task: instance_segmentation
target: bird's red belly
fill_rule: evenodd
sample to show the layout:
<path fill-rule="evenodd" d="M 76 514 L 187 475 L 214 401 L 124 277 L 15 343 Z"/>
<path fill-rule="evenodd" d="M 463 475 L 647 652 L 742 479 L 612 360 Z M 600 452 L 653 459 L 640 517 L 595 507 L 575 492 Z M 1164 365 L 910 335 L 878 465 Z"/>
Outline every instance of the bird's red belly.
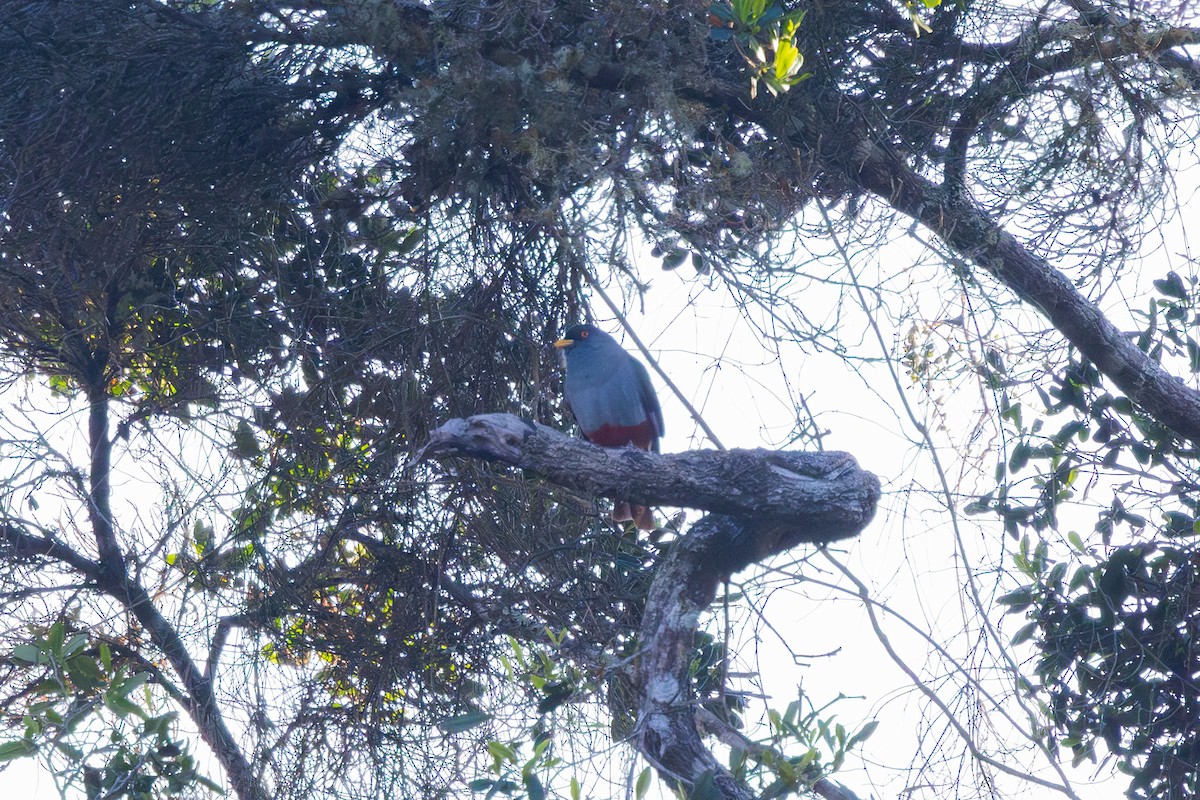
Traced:
<path fill-rule="evenodd" d="M 657 433 L 652 421 L 648 419 L 641 424 L 634 426 L 603 425 L 593 431 L 584 431 L 587 439 L 593 443 L 606 447 L 620 447 L 630 444 L 645 450 L 650 450 Z"/>

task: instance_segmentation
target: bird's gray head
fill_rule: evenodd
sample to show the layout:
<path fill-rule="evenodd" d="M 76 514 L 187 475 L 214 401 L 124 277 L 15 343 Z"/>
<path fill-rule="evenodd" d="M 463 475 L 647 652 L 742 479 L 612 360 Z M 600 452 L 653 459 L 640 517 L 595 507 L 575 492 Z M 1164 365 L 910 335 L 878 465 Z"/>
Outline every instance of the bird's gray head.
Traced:
<path fill-rule="evenodd" d="M 562 338 L 555 342 L 554 346 L 562 351 L 569 362 L 588 355 L 614 349 L 621 350 L 620 345 L 610 335 L 590 324 L 577 324 L 568 329 Z"/>

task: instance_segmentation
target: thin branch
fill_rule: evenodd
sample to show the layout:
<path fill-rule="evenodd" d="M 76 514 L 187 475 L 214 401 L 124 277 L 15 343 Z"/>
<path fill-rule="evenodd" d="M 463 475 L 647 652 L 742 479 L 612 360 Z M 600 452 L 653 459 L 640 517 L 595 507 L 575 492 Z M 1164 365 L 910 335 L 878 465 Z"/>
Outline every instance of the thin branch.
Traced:
<path fill-rule="evenodd" d="M 243 750 L 227 727 L 214 692 L 211 677 L 199 670 L 179 632 L 161 613 L 141 583 L 129 575 L 117 540 L 111 512 L 110 481 L 112 442 L 108 434 L 108 398 L 104 388 L 104 358 L 94 358 L 89 393 L 89 441 L 91 448 L 89 471 L 89 515 L 98 549 L 97 581 L 101 589 L 120 603 L 145 627 L 155 645 L 163 652 L 186 690 L 184 705 L 201 735 L 225 770 L 235 791 L 242 800 L 264 800 L 265 792 Z"/>
<path fill-rule="evenodd" d="M 942 494 L 958 548 L 965 556 L 966 548 L 949 481 L 928 427 L 920 421 L 911 405 L 892 361 L 885 358 L 885 363 L 898 397 L 910 422 L 920 434 L 939 478 Z M 986 616 L 981 593 L 974 572 L 968 567 L 966 571 L 966 586 L 981 617 L 984 630 L 1000 651 L 1012 676 L 1019 677 L 1020 671 L 1007 646 L 1000 638 L 999 632 Z M 852 278 L 862 307 L 866 312 L 867 304 L 849 255 L 842 244 L 823 205 L 818 202 L 818 208 L 827 227 L 828 233 Z M 1047 746 L 1025 732 L 1007 713 L 1002 711 L 1005 717 L 1039 747 L 1046 757 L 1048 763 L 1057 771 L 1064 786 L 1070 787 L 1069 779 Z M 881 351 L 886 353 L 888 349 L 883 333 L 874 317 L 868 313 L 869 323 Z M 1028 713 L 1032 713 L 1018 694 L 1018 704 Z M 946 657 L 950 657 L 939 645 L 929 640 Z M 999 708 L 999 703 L 993 699 L 993 703 Z"/>
<path fill-rule="evenodd" d="M 17 562 L 36 559 L 49 559 L 70 567 L 91 581 L 98 581 L 101 573 L 101 565 L 76 551 L 64 543 L 46 536 L 39 537 L 27 533 L 14 524 L 6 522 L 0 524 L 0 547 L 6 560 Z"/>
<path fill-rule="evenodd" d="M 778 763 L 785 760 L 785 756 L 779 751 L 767 745 L 754 741 L 706 708 L 699 706 L 695 710 L 696 725 L 701 734 L 713 736 L 726 745 L 743 751 L 756 760 L 772 760 Z M 821 778 L 810 787 L 810 791 L 826 800 L 860 800 L 855 793 L 828 778 Z"/>
<path fill-rule="evenodd" d="M 954 250 L 984 268 L 1026 302 L 1039 309 L 1071 344 L 1144 411 L 1184 438 L 1200 444 L 1200 393 L 1166 370 L 1118 329 L 1092 301 L 1082 295 L 1071 280 L 1041 257 L 1028 249 L 964 194 L 946 190 L 915 174 L 883 149 L 871 145 L 861 153 L 866 157 L 854 171 L 863 186 L 888 202 L 894 208 L 923 223 Z"/>
<path fill-rule="evenodd" d="M 207 661 L 203 675 L 204 680 L 211 682 L 214 677 L 216 669 L 219 663 L 222 651 L 226 643 L 231 630 L 236 627 L 249 627 L 254 623 L 248 614 L 237 614 L 221 618 L 216 627 L 209 648 Z"/>
<path fill-rule="evenodd" d="M 152 641 L 163 653 L 179 678 L 186 693 L 184 705 L 202 737 L 223 767 L 240 800 L 266 800 L 267 794 L 241 747 L 227 727 L 214 691 L 212 680 L 199 670 L 179 632 L 161 613 L 144 588 L 132 579 L 125 578 L 115 583 L 109 582 L 105 587 L 108 594 L 123 603 L 148 632 Z"/>
<path fill-rule="evenodd" d="M 879 619 L 868 589 L 854 574 L 823 547 L 822 555 L 848 579 L 855 585 L 876 637 L 892 660 L 909 678 L 913 685 L 935 705 L 962 739 L 975 759 L 1013 777 L 1052 789 L 1076 800 L 1081 800 L 1069 784 L 1057 784 L 1007 765 L 989 756 L 978 749 L 971 734 L 959 721 L 947 704 L 931 689 L 927 686 L 893 647 Z"/>

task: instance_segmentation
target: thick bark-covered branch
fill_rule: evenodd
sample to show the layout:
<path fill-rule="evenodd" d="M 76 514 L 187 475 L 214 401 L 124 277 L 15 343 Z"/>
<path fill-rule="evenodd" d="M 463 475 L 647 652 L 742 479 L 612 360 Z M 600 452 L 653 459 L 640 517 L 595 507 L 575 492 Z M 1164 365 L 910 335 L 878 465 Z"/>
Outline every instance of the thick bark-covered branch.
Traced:
<path fill-rule="evenodd" d="M 700 509 L 745 520 L 745 532 L 734 544 L 739 553 L 730 554 L 736 569 L 801 542 L 828 542 L 856 535 L 872 519 L 880 490 L 876 477 L 860 469 L 849 454 L 756 450 L 700 451 L 661 455 L 631 448 L 605 449 L 509 414 L 488 414 L 450 421 L 434 431 L 421 456 L 465 455 L 500 462 L 534 472 L 557 484 L 586 493 L 619 498 L 646 505 L 667 505 Z"/>
<path fill-rule="evenodd" d="M 716 73 L 674 88 L 679 97 L 759 125 L 773 135 L 816 156 L 817 162 L 827 173 L 843 176 L 904 214 L 922 222 L 956 252 L 984 267 L 1026 301 L 1038 307 L 1072 344 L 1147 413 L 1192 442 L 1200 443 L 1200 393 L 1184 385 L 1134 346 L 1063 274 L 1019 243 L 963 192 L 966 151 L 982 120 L 1002 105 L 1006 93 L 1018 93 L 1042 77 L 1076 70 L 1095 62 L 1155 57 L 1194 81 L 1198 72 L 1185 49 L 1200 39 L 1200 30 L 1187 26 L 1159 27 L 1120 17 L 1084 0 L 1073 1 L 1089 36 L 1065 48 L 1048 48 L 1052 41 L 1070 41 L 1068 23 L 1045 27 L 1038 21 L 1018 41 L 975 47 L 1012 62 L 1008 70 L 958 100 L 945 186 L 939 187 L 911 171 L 899 157 L 887 151 L 889 135 L 870 129 L 856 100 L 833 87 L 821 97 L 798 91 L 775 102 L 750 102 L 744 81 L 731 88 Z M 329 15 L 320 34 L 338 41 L 369 43 L 380 55 L 404 65 L 403 80 L 436 70 L 437 58 L 431 33 L 438 25 L 454 25 L 422 6 L 398 0 L 379 6 L 388 10 L 385 38 L 375 17 L 345 13 Z M 597 90 L 624 91 L 630 81 L 641 80 L 626 64 L 588 60 L 573 73 L 571 78 Z M 823 107 L 814 115 L 808 105 L 815 102 Z M 279 36 L 279 30 L 262 30 L 261 35 Z"/>
<path fill-rule="evenodd" d="M 914 174 L 875 149 L 858 172 L 863 185 L 902 212 L 922 222 L 954 250 L 979 265 L 1014 291 L 1020 298 L 1041 310 L 1059 332 L 1136 404 L 1154 418 L 1184 438 L 1200 445 L 1200 393 L 1166 370 L 1124 334 L 1064 274 L 1022 244 L 964 194 L 947 191 Z"/>
<path fill-rule="evenodd" d="M 958 187 L 936 184 L 910 170 L 893 151 L 870 135 L 870 126 L 853 100 L 834 97 L 819 114 L 826 119 L 843 118 L 836 146 L 823 144 L 830 131 L 797 129 L 794 118 L 783 112 L 742 111 L 743 115 L 784 139 L 816 152 L 827 170 L 839 172 L 898 211 L 924 224 L 954 251 L 982 267 L 1024 300 L 1039 309 L 1062 335 L 1147 414 L 1191 442 L 1200 444 L 1200 393 L 1170 373 L 1118 329 L 1093 302 L 1086 298 L 1067 276 L 1027 248 Z"/>
<path fill-rule="evenodd" d="M 6 560 L 16 563 L 48 561 L 57 562 L 74 570 L 89 581 L 97 581 L 101 572 L 100 565 L 62 542 L 47 536 L 36 536 L 23 530 L 19 525 L 4 521 L 0 526 L 0 554 Z"/>
<path fill-rule="evenodd" d="M 103 389 L 103 364 L 97 367 L 93 391 L 89 391 L 89 441 L 90 451 L 88 498 L 89 518 L 97 548 L 97 560 L 102 571 L 112 578 L 124 575 L 126 570 L 123 554 L 117 542 L 112 522 L 110 497 L 111 443 L 108 432 L 108 398 Z"/>
<path fill-rule="evenodd" d="M 736 520 L 712 514 L 695 524 L 658 567 L 646 603 L 640 635 L 643 647 L 635 664 L 635 685 L 640 689 L 640 703 L 634 740 L 639 750 L 658 770 L 663 777 L 688 792 L 700 781 L 710 782 L 717 796 L 731 800 L 750 800 L 755 796 L 715 759 L 701 737 L 696 725 L 697 709 L 690 692 L 690 671 L 697 624 L 700 616 L 716 597 L 727 542 L 742 535 Z M 856 800 L 854 793 L 824 778 L 811 788 L 822 797 Z"/>
<path fill-rule="evenodd" d="M 105 588 L 110 595 L 126 604 L 129 610 L 145 628 L 157 648 L 162 651 L 178 676 L 186 693 L 183 702 L 199 733 L 223 767 L 236 794 L 242 800 L 265 800 L 267 795 L 241 746 L 227 727 L 214 691 L 212 680 L 197 667 L 177 629 L 160 612 L 144 588 L 134 580 L 127 578 Z"/>
<path fill-rule="evenodd" d="M 713 602 L 720 584 L 734 572 L 804 542 L 824 542 L 855 535 L 872 519 L 880 491 L 879 481 L 845 453 L 808 453 L 759 450 L 705 451 L 660 455 L 632 449 L 604 449 L 508 414 L 491 414 L 452 420 L 435 431 L 419 457 L 469 456 L 516 466 L 573 489 L 632 500 L 639 503 L 682 506 L 715 511 L 697 522 L 674 544 L 657 570 L 647 599 L 641 629 L 642 648 L 632 668 L 639 698 L 633 742 L 665 779 L 687 791 L 706 780 L 720 797 L 750 800 L 752 793 L 717 762 L 699 734 L 689 672 L 699 615 Z M 848 800 L 854 795 L 825 780 L 813 790 Z"/>
<path fill-rule="evenodd" d="M 0 523 L 0 551 L 6 559 L 17 562 L 44 560 L 57 562 L 78 572 L 120 603 L 144 626 L 157 648 L 165 654 L 187 694 L 181 695 L 174 686 L 164 683 L 164 688 L 187 709 L 202 737 L 222 764 L 238 797 L 244 800 L 262 800 L 265 796 L 253 769 L 221 716 L 210 678 L 198 670 L 176 628 L 161 614 L 144 588 L 131 577 L 113 574 L 109 565 L 86 558 L 62 542 L 29 534 L 14 523 Z M 157 665 L 151 671 L 158 674 Z"/>

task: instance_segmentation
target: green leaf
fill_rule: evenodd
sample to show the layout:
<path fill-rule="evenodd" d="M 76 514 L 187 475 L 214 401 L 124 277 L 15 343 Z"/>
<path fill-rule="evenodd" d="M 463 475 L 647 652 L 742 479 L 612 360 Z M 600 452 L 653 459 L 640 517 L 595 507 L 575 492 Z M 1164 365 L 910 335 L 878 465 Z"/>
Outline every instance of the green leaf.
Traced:
<path fill-rule="evenodd" d="M 128 697 L 128 695 L 145 684 L 150 677 L 148 673 L 137 673 L 128 677 L 112 683 L 110 687 L 110 692 L 114 691 L 118 693 L 123 697 Z"/>
<path fill-rule="evenodd" d="M 0 744 L 0 762 L 10 761 L 18 758 L 31 756 L 37 753 L 37 747 L 32 741 L 25 739 L 20 739 L 7 742 Z"/>
<path fill-rule="evenodd" d="M 73 393 L 69 378 L 64 375 L 58 374 L 49 376 L 48 381 L 50 389 L 53 394 L 68 396 Z"/>
<path fill-rule="evenodd" d="M 662 268 L 667 271 L 676 269 L 688 258 L 688 251 L 681 249 L 674 249 L 662 257 Z"/>
<path fill-rule="evenodd" d="M 1017 631 L 1011 639 L 1011 644 L 1014 646 L 1021 644 L 1031 639 L 1038 629 L 1038 623 L 1035 621 L 1027 624 Z"/>
<path fill-rule="evenodd" d="M 240 420 L 233 433 L 234 445 L 233 449 L 235 454 L 244 458 L 249 458 L 258 455 L 262 452 L 253 430 L 248 421 Z"/>
<path fill-rule="evenodd" d="M 1194 535 L 1196 521 L 1191 515 L 1175 511 L 1170 511 L 1163 513 L 1166 521 L 1166 526 L 1163 532 L 1167 535 L 1174 537 Z"/>
<path fill-rule="evenodd" d="M 856 745 L 867 740 L 877 728 L 879 724 L 877 720 L 872 720 L 863 725 L 863 727 L 848 740 L 845 747 L 847 751 L 851 749 Z"/>
<path fill-rule="evenodd" d="M 804 60 L 797 47 L 791 41 L 780 40 L 777 44 L 774 61 L 774 77 L 781 82 L 794 76 L 801 68 Z"/>
<path fill-rule="evenodd" d="M 733 10 L 730 6 L 724 3 L 714 3 L 708 7 L 708 12 L 719 20 L 725 22 L 733 22 L 735 18 Z"/>
<path fill-rule="evenodd" d="M 694 785 L 691 792 L 687 795 L 689 800 L 722 800 L 724 794 L 715 786 L 714 777 L 714 772 L 711 770 L 707 770 L 699 776 Z"/>
<path fill-rule="evenodd" d="M 406 255 L 413 251 L 425 238 L 426 229 L 422 227 L 418 227 L 410 231 L 397 246 L 395 252 L 396 256 L 401 256 Z"/>
<path fill-rule="evenodd" d="M 793 774 L 796 772 L 803 772 L 809 766 L 817 761 L 820 755 L 819 751 L 814 748 L 810 748 L 806 753 L 794 761 L 794 769 Z"/>
<path fill-rule="evenodd" d="M 570 794 L 571 800 L 581 800 L 582 795 L 581 792 L 581 786 L 576 777 L 572 776 L 570 780 Z"/>
<path fill-rule="evenodd" d="M 51 626 L 48 637 L 48 648 L 50 653 L 56 656 L 61 654 L 65 639 L 65 626 L 62 620 L 58 620 Z"/>
<path fill-rule="evenodd" d="M 68 658 L 83 649 L 87 644 L 89 640 L 88 636 L 84 634 L 76 634 L 67 641 L 63 648 L 63 657 Z"/>
<path fill-rule="evenodd" d="M 70 759 L 76 761 L 82 761 L 85 757 L 84 751 L 66 742 L 60 741 L 54 741 L 55 748 Z"/>
<path fill-rule="evenodd" d="M 504 743 L 493 740 L 487 742 L 487 748 L 489 752 L 497 762 L 502 762 L 507 761 L 516 765 L 517 758 L 515 750 L 510 746 Z"/>
<path fill-rule="evenodd" d="M 574 694 L 575 688 L 573 684 L 562 682 L 554 682 L 539 687 L 546 695 L 538 702 L 537 709 L 538 714 L 546 714 L 556 709 L 571 699 Z M 531 680 L 537 676 L 530 676 Z"/>
<path fill-rule="evenodd" d="M 1154 280 L 1153 283 L 1160 293 L 1166 296 L 1186 300 L 1188 296 L 1187 290 L 1178 274 L 1173 271 L 1167 273 L 1166 279 L 1158 280 Z"/>
<path fill-rule="evenodd" d="M 546 795 L 545 790 L 541 782 L 535 775 L 530 774 L 525 776 L 523 780 L 529 800 L 545 800 Z"/>
<path fill-rule="evenodd" d="M 1009 471 L 1015 473 L 1019 471 L 1027 465 L 1031 453 L 1031 449 L 1027 442 L 1022 441 L 1014 447 L 1009 460 Z"/>
<path fill-rule="evenodd" d="M 646 795 L 649 789 L 652 775 L 650 767 L 645 767 L 639 774 L 635 783 L 635 796 L 636 800 L 642 800 Z"/>
<path fill-rule="evenodd" d="M 41 652 L 36 646 L 28 644 L 18 646 L 13 650 L 12 659 L 32 665 L 38 663 L 39 656 Z"/>
<path fill-rule="evenodd" d="M 449 718 L 438 724 L 438 728 L 445 734 L 451 734 L 460 733 L 486 723 L 492 719 L 492 714 L 480 711 L 473 711 Z"/>
<path fill-rule="evenodd" d="M 1001 596 L 996 601 L 999 605 L 1011 606 L 1006 613 L 1016 613 L 1022 611 L 1030 606 L 1033 601 L 1033 592 L 1032 587 L 1025 586 Z"/>
<path fill-rule="evenodd" d="M 1074 591 L 1087 584 L 1092 571 L 1089 567 L 1083 566 L 1079 566 L 1075 571 L 1068 586 L 1069 591 Z"/>
<path fill-rule="evenodd" d="M 103 697 L 104 705 L 119 716 L 124 717 L 129 715 L 145 718 L 145 713 L 141 708 L 121 694 L 114 694 L 106 692 Z"/>
<path fill-rule="evenodd" d="M 101 672 L 95 660 L 82 654 L 66 661 L 66 668 L 69 676 L 75 687 L 85 693 L 89 693 L 100 687 L 102 683 L 102 677 Z"/>

